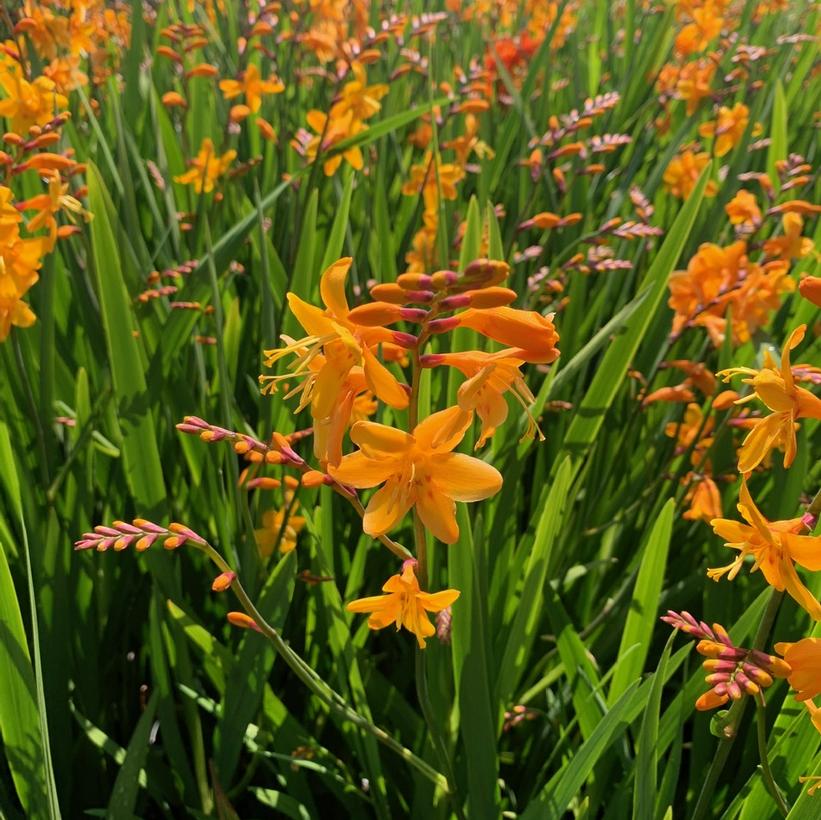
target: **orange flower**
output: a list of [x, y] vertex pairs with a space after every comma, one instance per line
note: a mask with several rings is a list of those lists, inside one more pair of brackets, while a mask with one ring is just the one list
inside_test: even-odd
[[269, 557], [272, 553], [275, 545], [279, 544], [279, 550], [283, 555], [294, 550], [296, 546], [299, 532], [303, 529], [306, 523], [306, 518], [296, 514], [300, 502], [293, 500], [293, 493], [289, 491], [285, 496], [285, 504], [277, 510], [269, 510], [264, 513], [262, 519], [262, 528], [254, 530], [257, 543], [261, 557]]
[[711, 82], [716, 69], [715, 62], [700, 60], [689, 63], [682, 67], [676, 83], [676, 91], [679, 98], [686, 101], [686, 112], [688, 116], [692, 116], [703, 98], [711, 94]]
[[725, 206], [725, 210], [730, 220], [731, 224], [755, 229], [759, 227], [761, 223], [761, 212], [758, 206], [755, 195], [744, 189], [740, 189], [733, 199]]
[[464, 170], [458, 165], [450, 163], [438, 164], [438, 170], [429, 151], [420, 164], [415, 164], [411, 167], [410, 178], [402, 187], [402, 194], [409, 195], [422, 194], [426, 209], [435, 211], [438, 206], [438, 198], [440, 189], [443, 198], [447, 200], [455, 200], [457, 196], [456, 184], [464, 177]]
[[190, 169], [183, 174], [174, 177], [174, 181], [186, 185], [192, 185], [197, 194], [210, 192], [214, 189], [216, 181], [225, 174], [236, 155], [236, 150], [230, 150], [224, 153], [221, 157], [216, 154], [213, 141], [206, 137], [202, 142], [197, 156], [192, 160]]
[[[316, 135], [311, 137], [305, 148], [306, 156], [313, 162], [321, 150], [323, 154], [339, 143], [367, 129], [365, 124], [353, 116], [353, 112], [349, 111], [341, 116], [328, 115], [318, 110], [310, 110], [306, 118]], [[361, 150], [357, 145], [325, 159], [323, 163], [323, 170], [326, 176], [332, 176], [340, 166], [343, 158], [356, 170], [361, 170], [365, 164]]]
[[219, 87], [227, 101], [244, 95], [248, 107], [253, 114], [260, 110], [263, 96], [276, 94], [284, 91], [285, 86], [279, 79], [272, 77], [267, 80], [263, 80], [256, 65], [250, 64], [239, 80], [227, 79], [219, 81]]
[[551, 363], [560, 355], [557, 347], [559, 336], [552, 321], [554, 314], [543, 315], [535, 311], [527, 311], [504, 306], [486, 309], [470, 308], [457, 315], [458, 326], [472, 329], [494, 340], [511, 347], [506, 353], [509, 357], [533, 363]]
[[760, 569], [767, 582], [780, 592], [784, 590], [816, 620], [821, 620], [821, 605], [803, 583], [796, 572], [795, 563], [811, 571], [821, 571], [821, 536], [798, 535], [805, 526], [802, 518], [769, 522], [758, 510], [747, 488], [746, 478], [742, 478], [738, 509], [747, 524], [727, 519], [717, 518], [710, 521], [715, 533], [726, 540], [726, 546], [738, 550], [739, 554], [732, 563], [724, 567], [708, 570], [708, 577], [717, 581], [726, 573], [731, 581], [739, 572], [747, 556], [752, 556], [754, 560], [753, 571]]
[[714, 6], [708, 3], [701, 7], [694, 9], [692, 13], [693, 21], [683, 27], [676, 38], [674, 46], [677, 53], [683, 56], [687, 56], [704, 50], [712, 39], [719, 34], [723, 25], [723, 18], [717, 14]]
[[375, 630], [382, 629], [395, 622], [397, 630], [404, 627], [415, 635], [420, 648], [424, 649], [426, 645], [426, 638], [433, 636], [436, 631], [427, 614], [429, 612], [438, 612], [450, 606], [460, 595], [459, 590], [449, 589], [434, 593], [422, 592], [414, 571], [415, 561], [409, 560], [403, 563], [402, 573], [391, 576], [385, 583], [382, 588], [386, 595], [373, 596], [349, 602], [346, 607], [349, 612], [358, 613], [370, 613], [368, 620], [368, 627]]
[[718, 375], [727, 381], [734, 375], [743, 374], [749, 376], [742, 381], [752, 386], [754, 392], [735, 403], [740, 404], [759, 398], [771, 411], [770, 415], [754, 420], [739, 452], [738, 470], [743, 473], [748, 473], [757, 467], [772, 449], [778, 446], [785, 448], [784, 465], [787, 469], [793, 462], [796, 452], [796, 421], [801, 418], [821, 419], [821, 400], [809, 391], [796, 385], [790, 362], [790, 353], [803, 339], [807, 325], [801, 325], [793, 331], [782, 350], [781, 365], [779, 370], [767, 353], [765, 366], [759, 370], [743, 367], [721, 371]]
[[326, 310], [306, 303], [293, 293], [287, 295], [290, 308], [308, 335], [299, 341], [284, 337], [287, 343], [284, 348], [264, 351], [268, 368], [285, 355], [294, 355], [298, 358], [289, 376], [259, 376], [265, 392], [276, 389], [277, 382], [295, 375], [306, 377], [303, 383], [291, 393], [302, 392], [302, 398], [297, 412], [310, 404], [312, 416], [318, 425], [326, 427], [320, 435], [324, 444], [318, 445], [324, 456], [334, 461], [339, 449], [330, 442], [340, 441], [350, 417], [344, 418], [346, 407], [349, 414], [355, 396], [365, 386], [393, 408], [404, 409], [408, 404], [408, 395], [393, 375], [375, 356], [373, 348], [383, 342], [395, 342], [395, 333], [383, 327], [364, 327], [352, 321], [345, 291], [345, 282], [353, 259], [345, 257], [328, 267], [320, 279], [320, 294]]
[[736, 145], [740, 142], [749, 122], [749, 108], [742, 103], [737, 103], [731, 108], [724, 106], [720, 106], [716, 121], [702, 124], [699, 129], [700, 135], [706, 137], [712, 136], [716, 138], [714, 150], [716, 156], [723, 157]]
[[788, 679], [790, 686], [796, 690], [795, 699], [805, 705], [817, 730], [821, 733], [821, 709], [815, 705], [814, 700], [821, 692], [821, 638], [815, 637], [807, 637], [795, 643], [780, 642], [775, 645], [776, 651], [781, 654], [791, 669]]
[[52, 120], [68, 106], [67, 98], [57, 92], [55, 82], [42, 75], [29, 82], [24, 78], [20, 64], [15, 60], [0, 52], [0, 88], [4, 93], [4, 99], [0, 100], [0, 117], [5, 117], [8, 121], [10, 130], [19, 134], [26, 134], [31, 126], [43, 126]]
[[799, 282], [799, 291], [802, 296], [818, 307], [821, 307], [821, 277], [815, 276], [806, 276]]
[[[664, 173], [663, 180], [666, 188], [673, 196], [683, 199], [689, 197], [702, 171], [709, 161], [709, 155], [705, 152], [696, 153], [688, 149], [681, 152], [671, 160]], [[715, 191], [715, 187], [712, 181], [708, 184], [708, 195]]]
[[380, 424], [362, 421], [352, 425], [350, 438], [360, 450], [344, 457], [338, 467], [330, 467], [329, 472], [336, 481], [359, 488], [369, 488], [384, 485], [370, 498], [363, 521], [364, 531], [373, 536], [383, 535], [393, 528], [411, 508], [415, 507], [425, 527], [438, 539], [451, 545], [460, 537], [455, 514], [455, 501], [478, 501], [495, 494], [501, 488], [502, 476], [494, 467], [479, 459], [451, 451], [460, 443], [471, 420], [471, 414], [456, 406], [432, 415], [416, 426], [411, 434]]
[[512, 348], [494, 353], [471, 351], [460, 353], [429, 354], [422, 357], [422, 366], [431, 367], [442, 365], [457, 367], [468, 379], [460, 386], [457, 397], [459, 407], [468, 412], [476, 411], [482, 421], [480, 437], [476, 444], [477, 449], [483, 446], [508, 416], [508, 405], [504, 395], [510, 392], [522, 406], [528, 416], [530, 424], [524, 436], [533, 436], [538, 430], [542, 441], [543, 437], [528, 407], [536, 400], [519, 372], [524, 360], [511, 356]]
[[787, 265], [778, 261], [762, 266], [749, 261], [746, 242], [740, 240], [726, 247], [708, 243], [702, 244], [689, 262], [686, 270], [673, 272], [669, 280], [670, 295], [669, 304], [676, 314], [673, 321], [673, 334], [678, 335], [688, 326], [704, 326], [716, 347], [722, 343], [727, 330], [726, 313], [732, 305], [732, 332], [735, 343], [745, 343], [755, 331], [769, 320], [770, 313], [780, 306], [782, 293], [793, 290], [796, 283], [789, 277]]
[[706, 474], [697, 476], [691, 475], [692, 482], [684, 499], [690, 506], [682, 515], [685, 520], [701, 520], [708, 523], [722, 515], [721, 500], [720, 492], [713, 478]]
[[341, 91], [339, 98], [333, 105], [331, 109], [331, 118], [338, 118], [350, 113], [355, 120], [365, 120], [371, 117], [381, 109], [380, 100], [389, 92], [389, 86], [385, 84], [367, 85], [366, 72], [360, 62], [354, 61], [351, 66], [355, 79], [345, 84]]
[[764, 252], [766, 256], [789, 261], [793, 259], [802, 258], [810, 254], [815, 246], [812, 239], [801, 236], [803, 225], [803, 219], [798, 213], [788, 212], [782, 216], [782, 223], [784, 231], [784, 235], [769, 239], [764, 244]]

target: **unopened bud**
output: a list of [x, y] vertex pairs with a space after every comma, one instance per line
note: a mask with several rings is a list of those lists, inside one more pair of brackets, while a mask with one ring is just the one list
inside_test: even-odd
[[433, 281], [432, 277], [424, 274], [410, 273], [400, 275], [397, 279], [397, 284], [402, 288], [406, 290], [410, 290], [427, 289], [431, 287]]
[[430, 286], [434, 288], [434, 290], [446, 290], [453, 286], [458, 281], [459, 277], [456, 272], [448, 270], [442, 270], [434, 273], [430, 278]]
[[448, 332], [454, 329], [460, 325], [460, 321], [459, 317], [451, 317], [447, 318], [437, 319], [431, 321], [428, 325], [429, 332], [433, 334], [439, 334]]
[[471, 291], [465, 294], [470, 300], [470, 306], [474, 308], [485, 309], [505, 306], [516, 300], [517, 295], [516, 292], [508, 288], [498, 287], [489, 287], [481, 290]]

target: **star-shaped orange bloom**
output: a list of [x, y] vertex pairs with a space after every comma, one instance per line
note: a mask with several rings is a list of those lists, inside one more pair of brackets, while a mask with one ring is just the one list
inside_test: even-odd
[[495, 468], [480, 459], [451, 451], [460, 443], [471, 420], [471, 414], [456, 406], [429, 416], [409, 433], [379, 423], [360, 421], [351, 426], [350, 437], [360, 450], [342, 458], [340, 465], [329, 469], [331, 476], [339, 482], [358, 488], [370, 488], [383, 485], [370, 499], [363, 520], [364, 532], [373, 536], [383, 535], [393, 528], [414, 505], [423, 524], [437, 538], [445, 543], [455, 543], [460, 535], [455, 513], [455, 501], [471, 502], [488, 498], [501, 488], [502, 476]]
[[460, 595], [459, 590], [449, 589], [434, 593], [421, 592], [414, 570], [415, 560], [409, 560], [403, 563], [402, 573], [391, 576], [381, 588], [387, 594], [359, 599], [347, 604], [346, 610], [356, 613], [369, 613], [368, 626], [376, 631], [395, 623], [397, 630], [404, 627], [416, 636], [420, 648], [425, 648], [427, 638], [435, 634], [435, 628], [429, 619], [427, 612], [438, 612], [450, 606]]
[[749, 376], [743, 381], [753, 387], [754, 393], [736, 401], [736, 405], [758, 398], [773, 412], [755, 422], [739, 450], [738, 470], [742, 473], [748, 473], [757, 467], [771, 450], [778, 446], [784, 447], [784, 465], [787, 469], [793, 462], [796, 452], [796, 421], [801, 418], [812, 418], [821, 419], [821, 400], [809, 391], [796, 385], [790, 362], [790, 353], [803, 339], [807, 325], [801, 325], [793, 331], [782, 351], [781, 365], [778, 369], [768, 355], [765, 367], [760, 370], [749, 368], [731, 368], [718, 373], [726, 382], [734, 375], [743, 374]]
[[708, 570], [708, 576], [717, 581], [726, 573], [731, 581], [738, 573], [746, 557], [752, 556], [755, 562], [752, 570], [760, 569], [768, 583], [780, 592], [785, 590], [816, 620], [821, 620], [821, 605], [800, 579], [795, 568], [795, 563], [811, 571], [821, 571], [821, 536], [798, 535], [805, 525], [801, 518], [770, 522], [758, 510], [748, 490], [746, 479], [742, 479], [738, 508], [746, 524], [731, 520], [719, 518], [710, 521], [715, 533], [726, 540], [726, 545], [740, 552], [732, 563], [724, 567]]
[[226, 79], [220, 81], [219, 86], [226, 100], [231, 100], [244, 95], [248, 107], [253, 114], [260, 110], [263, 96], [281, 93], [285, 87], [275, 76], [263, 81], [256, 65], [250, 64], [243, 74], [240, 80]]

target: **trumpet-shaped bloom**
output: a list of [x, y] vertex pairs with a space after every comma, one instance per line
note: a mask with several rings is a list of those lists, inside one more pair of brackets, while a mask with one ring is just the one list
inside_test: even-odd
[[[305, 380], [300, 387], [302, 398], [298, 411], [310, 404], [312, 415], [321, 432], [320, 448], [329, 460], [337, 463], [342, 435], [348, 422], [355, 397], [366, 388], [395, 409], [404, 409], [408, 404], [408, 394], [393, 375], [377, 358], [372, 349], [381, 343], [395, 341], [393, 332], [383, 327], [364, 327], [353, 322], [345, 293], [345, 283], [352, 260], [348, 256], [332, 264], [323, 274], [320, 281], [320, 293], [325, 309], [308, 304], [291, 292], [287, 297], [291, 310], [309, 336], [299, 340], [286, 339], [287, 344], [284, 348], [264, 351], [268, 368], [285, 355], [294, 355], [298, 358], [291, 375], [304, 376]], [[287, 376], [275, 377], [261, 376], [259, 381], [273, 385]]]
[[507, 353], [509, 357], [532, 363], [550, 363], [559, 357], [558, 347], [559, 335], [552, 320], [554, 314], [543, 315], [535, 311], [527, 311], [504, 306], [492, 308], [482, 309], [470, 308], [458, 314], [459, 326], [472, 329], [494, 340], [512, 347]]
[[389, 86], [385, 84], [377, 84], [368, 86], [365, 69], [361, 63], [354, 61], [351, 66], [355, 78], [343, 86], [339, 98], [331, 107], [331, 117], [340, 117], [350, 112], [354, 119], [361, 121], [370, 118], [381, 109], [380, 100], [389, 92]]
[[731, 224], [743, 226], [745, 228], [757, 228], [761, 223], [762, 216], [755, 195], [746, 189], [740, 189], [731, 201], [725, 206], [725, 210], [730, 220]]
[[796, 452], [796, 421], [801, 418], [812, 418], [821, 419], [821, 400], [806, 389], [796, 385], [790, 362], [790, 353], [803, 339], [807, 325], [801, 325], [793, 331], [782, 351], [780, 369], [769, 358], [761, 370], [749, 368], [732, 368], [718, 373], [725, 381], [738, 374], [748, 375], [743, 381], [752, 386], [754, 392], [735, 403], [740, 404], [758, 397], [772, 413], [754, 421], [739, 453], [738, 470], [743, 473], [748, 473], [759, 465], [771, 450], [778, 446], [784, 448], [784, 465], [787, 469], [793, 462]]
[[240, 80], [226, 79], [220, 81], [219, 87], [227, 101], [245, 95], [246, 104], [253, 114], [260, 110], [263, 96], [281, 93], [285, 88], [282, 82], [273, 77], [266, 80], [262, 79], [259, 70], [256, 65], [250, 64], [242, 76]]
[[192, 160], [190, 169], [182, 175], [175, 176], [174, 180], [179, 183], [193, 186], [194, 191], [198, 194], [211, 192], [214, 188], [217, 180], [225, 174], [236, 156], [236, 151], [232, 149], [220, 156], [216, 154], [213, 142], [210, 138], [204, 138], [197, 156]]
[[480, 459], [451, 451], [460, 443], [471, 420], [471, 414], [456, 406], [431, 415], [408, 433], [378, 423], [359, 421], [351, 427], [350, 437], [360, 450], [344, 457], [338, 467], [328, 469], [333, 479], [357, 488], [370, 488], [384, 485], [370, 498], [363, 521], [364, 532], [374, 536], [384, 535], [398, 523], [414, 505], [426, 528], [438, 539], [449, 544], [457, 542], [459, 535], [455, 512], [455, 501], [471, 502], [488, 498], [501, 488], [502, 476], [495, 468]]
[[821, 536], [799, 535], [804, 526], [802, 518], [770, 522], [758, 510], [748, 490], [746, 479], [742, 479], [738, 508], [746, 524], [727, 519], [715, 518], [711, 523], [715, 533], [726, 540], [727, 546], [740, 552], [732, 563], [724, 567], [708, 570], [708, 576], [716, 581], [726, 574], [731, 581], [738, 573], [746, 557], [751, 555], [754, 559], [753, 571], [760, 569], [768, 583], [776, 589], [782, 591], [786, 590], [815, 620], [821, 620], [821, 605], [800, 579], [795, 568], [795, 563], [811, 571], [821, 571]]
[[475, 447], [481, 448], [508, 416], [508, 405], [504, 395], [509, 392], [518, 400], [531, 422], [525, 435], [532, 435], [539, 429], [528, 408], [535, 400], [520, 372], [520, 368], [524, 361], [511, 355], [511, 348], [495, 353], [488, 353], [480, 351], [469, 351], [462, 353], [430, 354], [423, 357], [423, 365], [430, 367], [441, 365], [456, 367], [468, 378], [460, 387], [457, 398], [459, 406], [466, 411], [476, 411], [482, 422], [481, 434]]
[[[355, 118], [351, 110], [338, 115], [332, 112], [330, 116], [320, 110], [310, 110], [307, 115], [307, 121], [316, 134], [310, 138], [305, 147], [305, 154], [313, 163], [320, 153], [325, 153], [337, 144], [366, 130], [367, 126], [359, 119]], [[364, 165], [364, 158], [360, 146], [354, 146], [327, 158], [323, 161], [323, 170], [326, 176], [332, 176], [339, 167], [343, 159], [356, 170], [361, 170]]]
[[391, 576], [385, 583], [382, 588], [386, 594], [359, 599], [347, 604], [346, 609], [354, 613], [369, 613], [368, 626], [376, 631], [395, 623], [397, 630], [403, 627], [415, 635], [420, 648], [426, 648], [426, 638], [433, 636], [436, 631], [427, 614], [429, 612], [438, 612], [450, 606], [460, 595], [459, 590], [449, 589], [434, 593], [422, 592], [414, 571], [415, 560], [404, 561], [402, 573]]

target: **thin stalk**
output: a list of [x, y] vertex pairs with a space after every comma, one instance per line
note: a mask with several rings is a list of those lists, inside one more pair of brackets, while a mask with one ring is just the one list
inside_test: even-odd
[[759, 691], [756, 696], [756, 714], [758, 750], [761, 762], [762, 773], [766, 787], [773, 797], [782, 816], [787, 817], [789, 809], [775, 780], [769, 763], [766, 730], [766, 712], [763, 694]]
[[[450, 789], [447, 778], [424, 761], [382, 729], [369, 721], [350, 707], [343, 698], [333, 689], [295, 652], [272, 626], [263, 618], [246, 592], [239, 580], [235, 577], [231, 587], [245, 612], [251, 617], [262, 634], [270, 640], [277, 652], [302, 683], [315, 695], [328, 705], [337, 714], [373, 736], [381, 743], [401, 757], [412, 767], [438, 787], [450, 794]], [[200, 548], [222, 572], [231, 572], [232, 568], [214, 547], [207, 543]]]

